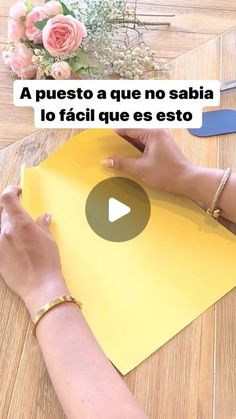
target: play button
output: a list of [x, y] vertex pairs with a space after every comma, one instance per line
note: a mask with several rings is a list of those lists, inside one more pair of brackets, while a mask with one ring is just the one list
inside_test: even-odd
[[144, 189], [138, 184], [130, 179], [122, 177], [112, 177], [101, 182], [94, 187], [87, 198], [85, 211], [87, 220], [91, 228], [97, 235], [106, 240], [117, 242], [127, 241], [136, 237], [143, 231], [149, 221], [151, 209], [148, 196]]
[[126, 205], [114, 198], [110, 198], [109, 201], [109, 209], [108, 218], [111, 223], [115, 222], [116, 221], [121, 218], [130, 213], [131, 209]]

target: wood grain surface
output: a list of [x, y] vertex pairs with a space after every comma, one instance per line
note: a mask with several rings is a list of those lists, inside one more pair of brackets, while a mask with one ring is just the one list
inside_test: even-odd
[[[164, 14], [174, 14], [175, 16], [169, 19], [172, 25], [168, 26], [162, 26], [154, 30], [150, 26], [148, 32], [144, 36], [145, 41], [155, 50], [160, 58], [164, 58], [170, 61], [227, 30], [236, 24], [236, 0], [208, 0], [208, 3], [201, 0], [131, 0], [128, 3], [137, 5], [137, 11], [141, 19], [147, 21], [151, 20], [166, 21], [166, 18], [155, 17], [155, 15]], [[24, 108], [14, 107], [12, 97], [12, 93], [13, 79], [8, 68], [5, 66], [0, 53], [0, 149], [5, 147], [26, 136], [35, 131], [33, 119], [33, 112], [31, 108]], [[0, 5], [0, 43], [4, 46], [7, 41], [7, 20], [10, 5], [16, 0], [1, 0]]]
[[[236, 290], [233, 290], [160, 349], [125, 377], [123, 378], [151, 419], [236, 419]], [[21, 301], [6, 288], [2, 280], [0, 286], [1, 315], [0, 320], [0, 374], [1, 380], [0, 403], [0, 419], [60, 419], [64, 416], [53, 390], [36, 341], [30, 336], [30, 322], [28, 314]], [[174, 61], [172, 65], [171, 77], [179, 79], [236, 79], [235, 53], [236, 47], [236, 27], [223, 35], [215, 38]], [[37, 165], [79, 130], [42, 130], [0, 151], [0, 191], [9, 183], [20, 184], [20, 167], [24, 163], [28, 166]], [[236, 171], [236, 134], [206, 139], [193, 137], [185, 130], [172, 130], [177, 142], [191, 160], [200, 165], [225, 168], [230, 165]], [[236, 90], [222, 94], [221, 107], [236, 108]], [[229, 3], [229, 7], [233, 6], [233, 2]], [[192, 6], [197, 3], [191, 1]]]

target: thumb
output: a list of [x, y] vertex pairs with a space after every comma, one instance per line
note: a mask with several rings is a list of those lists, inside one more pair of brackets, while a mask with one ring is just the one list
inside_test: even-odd
[[51, 214], [47, 214], [47, 213], [42, 215], [37, 219], [36, 223], [40, 226], [44, 228], [48, 229], [51, 223], [52, 216], [50, 216], [52, 215]]
[[139, 171], [140, 159], [127, 157], [117, 156], [113, 156], [101, 161], [102, 166], [106, 167], [107, 168], [112, 168], [116, 170], [120, 170], [128, 174], [136, 176], [139, 176]]

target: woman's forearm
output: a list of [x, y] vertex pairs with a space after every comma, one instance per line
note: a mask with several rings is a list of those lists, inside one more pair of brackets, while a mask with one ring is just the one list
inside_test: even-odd
[[[106, 357], [92, 334], [82, 314], [74, 303], [65, 303], [48, 312], [40, 321], [37, 328], [37, 336], [51, 380], [64, 411], [68, 419], [75, 419], [79, 418], [88, 419], [145, 419], [146, 415], [141, 411], [132, 395]], [[64, 285], [64, 290], [61, 286], [58, 290], [52, 289], [42, 295], [37, 294], [37, 298], [32, 298], [27, 304], [32, 316], [39, 308], [39, 298], [42, 305], [59, 295], [70, 293]]]
[[[219, 169], [196, 167], [192, 167], [191, 169], [183, 181], [183, 186], [182, 194], [189, 198], [195, 202], [205, 210], [207, 210], [210, 205], [224, 173], [224, 170]], [[223, 191], [217, 204], [217, 206], [221, 211], [221, 216], [233, 222], [236, 222], [236, 174], [232, 173]]]

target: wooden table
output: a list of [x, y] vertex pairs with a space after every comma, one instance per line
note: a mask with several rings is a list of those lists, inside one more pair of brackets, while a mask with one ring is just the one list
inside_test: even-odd
[[[217, 303], [128, 375], [124, 379], [151, 419], [236, 419], [236, 291], [234, 290]], [[60, 419], [64, 416], [53, 390], [36, 341], [30, 336], [30, 320], [23, 303], [9, 291], [2, 281], [0, 287], [1, 314], [0, 323], [0, 375], [1, 379], [0, 404], [0, 418], [5, 419]], [[188, 79], [218, 79], [225, 80], [236, 79], [236, 28], [186, 54], [174, 62], [170, 77]], [[20, 164], [36, 165], [77, 131], [47, 130], [35, 133], [0, 152], [0, 189], [10, 183], [20, 183]], [[229, 135], [207, 139], [191, 137], [186, 130], [175, 130], [173, 133], [178, 143], [189, 158], [201, 165], [225, 168], [230, 165], [236, 171], [236, 135]], [[236, 107], [236, 91], [231, 91], [222, 95], [221, 107]]]
[[[236, 0], [208, 0], [203, 6], [203, 0], [128, 0], [128, 3], [136, 4], [137, 8], [137, 12], [142, 20], [167, 21], [163, 18], [146, 15], [174, 14], [176, 17], [170, 18], [171, 26], [162, 26], [154, 30], [152, 27], [144, 37], [149, 46], [156, 50], [158, 57], [163, 58], [169, 61], [208, 41], [213, 37], [220, 34], [232, 27], [236, 24]], [[4, 64], [0, 53], [0, 150], [5, 147], [34, 132], [33, 112], [31, 108], [17, 108], [13, 106], [12, 91], [13, 79], [8, 69]], [[0, 5], [0, 43], [4, 45], [7, 41], [7, 17], [9, 13], [9, 7], [17, 0], [1, 0]], [[45, 0], [37, 0], [37, 3], [42, 2]]]

